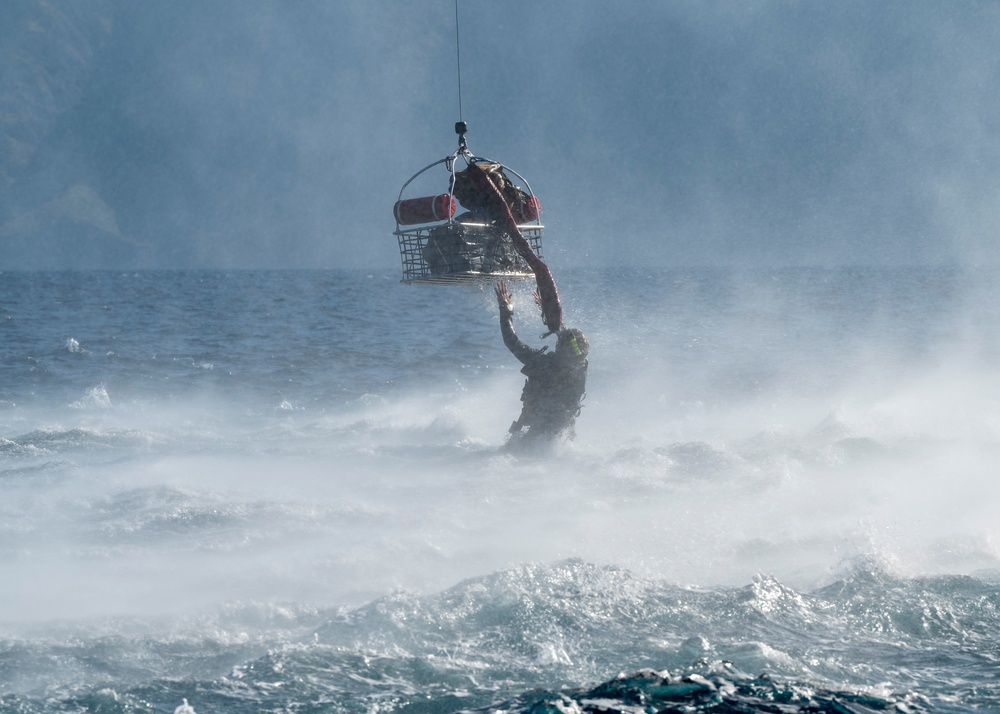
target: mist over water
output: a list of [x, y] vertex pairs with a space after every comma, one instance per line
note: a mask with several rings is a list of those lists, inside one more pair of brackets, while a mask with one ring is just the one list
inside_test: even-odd
[[[932, 672], [906, 660], [906, 647], [992, 656], [998, 576], [996, 351], [992, 276], [943, 269], [563, 271], [567, 322], [586, 331], [593, 345], [587, 397], [574, 442], [537, 455], [500, 450], [507, 425], [518, 414], [522, 376], [501, 342], [490, 291], [401, 286], [392, 273], [244, 272], [4, 274], [17, 288], [3, 304], [4, 354], [0, 417], [0, 552], [5, 574], [0, 590], [6, 705], [20, 706], [48, 688], [60, 702], [111, 686], [124, 708], [140, 699], [169, 710], [187, 696], [199, 711], [282, 706], [267, 685], [321, 669], [287, 701], [316, 701], [323, 690], [349, 708], [393, 696], [404, 709], [430, 685], [380, 670], [378, 695], [344, 684], [364, 670], [351, 653], [375, 657], [391, 670], [414, 656], [434, 670], [436, 711], [484, 706], [538, 687], [584, 686], [642, 666], [688, 670], [699, 657], [839, 689], [889, 683], [886, 690], [945, 696]], [[515, 293], [518, 332], [534, 344], [542, 329], [525, 285]], [[481, 688], [469, 693], [452, 681], [473, 672]], [[947, 671], [965, 690], [980, 674]], [[841, 632], [839, 646], [809, 632]]]
[[[199, 714], [278, 711], [396, 714], [721, 711], [992, 711], [1000, 708], [1000, 533], [997, 526], [1000, 324], [994, 233], [998, 11], [992, 3], [631, 2], [626, 6], [461, 2], [465, 114], [457, 116], [453, 5], [255, 0], [137, 4], [124, 0], [35, 1], [0, 12], [0, 528], [0, 712], [169, 712], [188, 700]], [[502, 449], [524, 378], [501, 342], [490, 290], [400, 286], [389, 206], [411, 172], [454, 150], [454, 120], [469, 121], [472, 151], [502, 160], [529, 178], [545, 209], [546, 257], [558, 279], [568, 324], [584, 329], [593, 345], [587, 395], [575, 442], [530, 455]], [[516, 287], [518, 334], [541, 344], [529, 288]]]
[[639, 0], [613, 10], [594, 0], [543, 5], [525, 0], [461, 0], [464, 103], [459, 112], [453, 2], [345, 2], [250, 0], [136, 5], [128, 0], [30, 0], [8, 8], [0, 32], [0, 97], [11, 109], [0, 121], [0, 268], [391, 268], [398, 259], [389, 233], [393, 197], [411, 173], [455, 150], [453, 123], [465, 119], [473, 152], [502, 160], [529, 178], [541, 198], [547, 224], [563, 238], [549, 253], [562, 264], [584, 266], [998, 264], [993, 237], [997, 182], [996, 98], [998, 10], [990, 1], [948, 5], [927, 1], [801, 3], [777, 0], [741, 4]]

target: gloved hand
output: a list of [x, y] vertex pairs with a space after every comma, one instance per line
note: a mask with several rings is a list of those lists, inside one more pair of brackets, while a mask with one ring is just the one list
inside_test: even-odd
[[494, 291], [496, 295], [501, 312], [511, 314], [513, 311], [512, 298], [509, 292], [508, 286], [506, 281], [502, 281], [496, 284]]

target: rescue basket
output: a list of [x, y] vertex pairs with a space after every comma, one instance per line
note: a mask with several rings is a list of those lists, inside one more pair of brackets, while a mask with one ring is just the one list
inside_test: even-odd
[[[475, 163], [485, 170], [507, 204], [519, 230], [537, 257], [541, 258], [543, 226], [540, 221], [541, 206], [538, 198], [521, 175], [499, 162], [471, 155], [465, 141], [465, 123], [460, 122], [455, 125], [460, 138], [457, 152], [420, 170], [403, 184], [393, 211], [402, 267], [402, 282], [413, 284], [475, 284], [500, 280], [534, 279], [534, 273], [525, 260], [516, 250], [506, 230], [490, 218], [490, 211], [458, 165]], [[445, 192], [413, 197], [405, 195], [418, 180], [423, 186], [431, 179], [430, 189]]]

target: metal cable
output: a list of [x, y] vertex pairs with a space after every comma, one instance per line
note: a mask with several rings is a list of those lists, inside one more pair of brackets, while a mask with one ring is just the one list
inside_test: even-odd
[[457, 67], [458, 85], [459, 120], [463, 121], [462, 108], [462, 94], [461, 71], [460, 35], [459, 28], [459, 15], [458, 0], [455, 0], [455, 16], [456, 38]]

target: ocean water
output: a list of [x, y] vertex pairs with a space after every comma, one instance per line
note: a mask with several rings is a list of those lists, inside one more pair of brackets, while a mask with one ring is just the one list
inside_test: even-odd
[[[396, 272], [0, 272], [0, 712], [172, 712], [186, 701], [197, 712], [447, 713], [471, 710], [542, 713], [1000, 711], [1000, 274], [953, 268], [556, 270], [568, 324], [585, 330], [592, 346], [588, 393], [573, 443], [520, 455], [501, 449], [506, 428], [519, 412], [520, 367], [503, 347], [489, 288], [401, 286]], [[518, 333], [538, 345], [543, 328], [523, 283], [515, 295]]]

